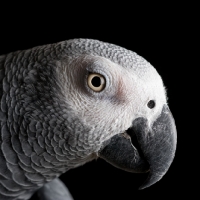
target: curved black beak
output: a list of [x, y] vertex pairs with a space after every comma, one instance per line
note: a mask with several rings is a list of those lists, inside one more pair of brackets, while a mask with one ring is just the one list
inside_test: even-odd
[[104, 147], [99, 151], [99, 156], [104, 159], [108, 162], [117, 167], [130, 172], [140, 173], [150, 171], [147, 179], [139, 189], [143, 189], [150, 186], [160, 180], [169, 168], [173, 160], [175, 154], [177, 137], [176, 129], [174, 120], [172, 115], [167, 105], [164, 105], [162, 111], [160, 115], [157, 119], [152, 125], [153, 126], [149, 128], [147, 119], [143, 118], [138, 118], [133, 121], [132, 127], [129, 128], [126, 133], [120, 135], [116, 135], [104, 144]]

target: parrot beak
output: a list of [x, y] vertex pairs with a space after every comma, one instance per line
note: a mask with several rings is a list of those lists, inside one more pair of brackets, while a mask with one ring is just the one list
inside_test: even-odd
[[148, 177], [141, 187], [138, 189], [143, 189], [152, 185], [158, 181], [162, 178], [169, 168], [173, 160], [175, 154], [177, 137], [176, 129], [174, 119], [167, 105], [164, 105], [162, 111], [160, 115], [157, 119], [152, 125], [153, 126], [149, 128], [147, 119], [143, 118], [138, 118], [133, 121], [132, 125], [125, 133], [116, 135], [109, 140], [105, 142], [103, 146], [99, 152], [99, 156], [116, 167], [130, 172], [137, 173], [142, 173], [149, 172]]

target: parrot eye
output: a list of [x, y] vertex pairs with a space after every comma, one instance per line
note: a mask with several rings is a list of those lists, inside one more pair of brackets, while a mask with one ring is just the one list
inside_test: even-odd
[[103, 76], [100, 74], [94, 73], [90, 73], [92, 74], [89, 74], [87, 81], [88, 85], [92, 90], [96, 92], [100, 92], [105, 88], [106, 82], [104, 76]]
[[150, 100], [147, 105], [150, 109], [154, 108], [155, 106], [155, 101], [154, 100]]

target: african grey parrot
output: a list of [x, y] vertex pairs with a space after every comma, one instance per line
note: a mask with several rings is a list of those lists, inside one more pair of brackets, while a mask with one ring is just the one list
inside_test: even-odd
[[1, 130], [0, 145], [0, 200], [27, 200], [37, 191], [39, 199], [51, 199], [64, 200], [68, 197], [72, 198], [63, 184], [57, 177], [69, 170], [99, 157], [104, 159], [116, 167], [131, 172], [140, 173], [149, 172], [148, 178], [141, 188], [148, 187], [161, 179], [168, 169], [175, 155], [176, 143], [176, 129], [174, 120], [167, 104], [165, 88], [161, 78], [154, 67], [142, 57], [131, 51], [115, 45], [91, 39], [74, 39], [66, 41], [37, 47], [27, 50], [15, 52], [0, 56], [0, 126]]

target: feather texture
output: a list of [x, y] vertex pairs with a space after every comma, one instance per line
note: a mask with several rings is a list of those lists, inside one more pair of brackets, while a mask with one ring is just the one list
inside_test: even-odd
[[[78, 108], [89, 104], [80, 94], [72, 91], [70, 94], [72, 98], [69, 103], [66, 92], [72, 87], [68, 80], [71, 75], [74, 68], [66, 69], [66, 65], [71, 66], [86, 62], [90, 62], [90, 57], [101, 58], [109, 60], [104, 62], [112, 63], [125, 68], [127, 72], [132, 71], [142, 80], [148, 81], [149, 77], [146, 73], [149, 69], [154, 70], [154, 68], [144, 59], [133, 52], [112, 44], [100, 42], [101, 41], [86, 39], [76, 39], [48, 45], [36, 47], [28, 50], [19, 51], [0, 56], [0, 127], [1, 131], [0, 138], [0, 200], [26, 200], [30, 198], [34, 192], [63, 173], [70, 169], [83, 164], [97, 157], [97, 153], [101, 146], [102, 142], [110, 138], [119, 128], [120, 132], [131, 126], [132, 118], [128, 122], [124, 121], [121, 125], [110, 116], [108, 123], [114, 124], [109, 128], [107, 124], [102, 125], [98, 133], [98, 125], [84, 126], [87, 122], [87, 111], [81, 117], [79, 113], [75, 113], [81, 118], [73, 117], [75, 112], [73, 106]], [[111, 103], [115, 106], [124, 101], [126, 95], [123, 90], [119, 90], [117, 99], [110, 94]], [[117, 111], [124, 117], [126, 102], [123, 107]], [[98, 96], [97, 102], [103, 100], [107, 105], [108, 99]], [[105, 129], [105, 133], [110, 133], [110, 135], [98, 134]], [[165, 100], [164, 89], [160, 95]], [[97, 122], [103, 120], [96, 118]], [[76, 79], [77, 82], [81, 81]]]

